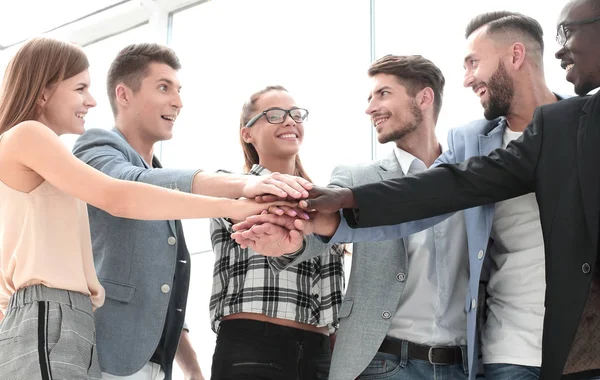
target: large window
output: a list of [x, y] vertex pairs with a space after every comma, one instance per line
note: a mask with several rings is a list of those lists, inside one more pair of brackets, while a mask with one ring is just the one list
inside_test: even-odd
[[[179, 56], [183, 67], [180, 74], [184, 107], [177, 122], [173, 140], [163, 143], [162, 160], [166, 167], [204, 168], [208, 170], [225, 169], [236, 172], [242, 172], [243, 157], [239, 141], [239, 118], [242, 105], [252, 93], [268, 85], [279, 84], [287, 88], [300, 106], [310, 109], [309, 119], [305, 124], [305, 136], [301, 156], [306, 169], [316, 183], [326, 184], [335, 165], [369, 160], [371, 156], [371, 126], [365, 114], [367, 69], [370, 61], [369, 1], [326, 1], [311, 0], [293, 3], [279, 0], [221, 0], [204, 3], [173, 15], [170, 44]], [[193, 338], [205, 373], [209, 373], [215, 336], [209, 328], [208, 311], [214, 256], [211, 251], [207, 221], [185, 222], [186, 239], [191, 252], [208, 251], [212, 253], [193, 256], [193, 281], [188, 304], [188, 323], [193, 330]]]
[[[393, 145], [379, 145], [368, 117], [365, 113], [370, 82], [366, 72], [371, 60], [387, 54], [421, 54], [439, 66], [446, 78], [443, 106], [437, 128], [438, 140], [445, 146], [448, 130], [483, 116], [481, 105], [471, 89], [463, 87], [464, 30], [469, 20], [479, 13], [496, 10], [518, 11], [536, 18], [545, 30], [545, 73], [550, 89], [561, 94], [572, 94], [573, 90], [554, 56], [556, 21], [565, 0], [534, 1], [514, 0], [495, 1], [489, 0], [423, 1], [387, 0], [155, 0], [149, 1], [97, 0], [93, 1], [59, 0], [54, 1], [28, 0], [3, 3], [0, 30], [0, 75], [22, 39], [52, 29], [51, 35], [82, 44], [90, 60], [91, 90], [98, 104], [86, 117], [86, 128], [112, 128], [113, 116], [108, 101], [105, 80], [110, 63], [120, 49], [134, 42], [168, 42], [178, 55], [183, 66], [180, 74], [184, 107], [177, 121], [173, 140], [157, 144], [155, 151], [166, 167], [242, 171], [243, 157], [239, 142], [239, 115], [242, 105], [252, 93], [268, 85], [278, 84], [288, 88], [298, 104], [310, 110], [301, 156], [307, 171], [317, 184], [326, 184], [335, 165], [363, 162], [388, 153]], [[187, 320], [204, 375], [209, 379], [215, 336], [210, 329], [208, 312], [214, 257], [210, 243], [207, 220], [183, 221], [193, 265]], [[77, 136], [64, 136], [65, 143], [71, 147]], [[174, 379], [183, 378], [176, 365]]]

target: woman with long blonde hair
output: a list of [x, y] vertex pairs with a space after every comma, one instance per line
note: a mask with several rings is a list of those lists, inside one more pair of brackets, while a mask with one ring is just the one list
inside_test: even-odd
[[[38, 38], [25, 43], [10, 62], [4, 77], [0, 105], [0, 319], [0, 379], [97, 379], [101, 377], [95, 347], [94, 309], [101, 306], [104, 300], [104, 291], [94, 271], [86, 202], [116, 216], [139, 219], [158, 220], [210, 217], [242, 218], [262, 211], [272, 204], [259, 204], [249, 200], [233, 200], [188, 194], [140, 183], [114, 179], [81, 162], [68, 151], [58, 136], [67, 133], [82, 134], [85, 115], [96, 103], [89, 91], [88, 61], [83, 51], [74, 45], [48, 38]], [[276, 205], [291, 204], [277, 201]]]

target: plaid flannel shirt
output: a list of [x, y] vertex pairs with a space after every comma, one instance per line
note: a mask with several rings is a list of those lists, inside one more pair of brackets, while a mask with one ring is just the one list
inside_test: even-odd
[[[323, 255], [303, 262], [278, 273], [274, 273], [267, 258], [249, 249], [242, 249], [231, 237], [232, 225], [227, 219], [212, 219], [210, 225], [212, 246], [215, 254], [212, 294], [210, 302], [210, 312], [212, 329], [217, 333], [221, 318], [227, 315], [244, 312], [259, 313], [272, 317], [286, 319], [316, 326], [327, 326], [331, 329], [337, 328], [338, 320], [338, 311], [341, 304], [345, 284], [343, 259], [344, 255], [343, 245], [329, 246]], [[259, 165], [254, 165], [249, 174], [256, 175], [265, 175], [271, 172]]]

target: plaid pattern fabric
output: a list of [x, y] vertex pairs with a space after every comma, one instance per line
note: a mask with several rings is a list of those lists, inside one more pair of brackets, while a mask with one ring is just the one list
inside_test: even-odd
[[[216, 256], [213, 275], [213, 285], [210, 303], [210, 312], [212, 328], [217, 333], [221, 318], [227, 315], [244, 312], [259, 313], [272, 317], [286, 319], [316, 326], [329, 326], [331, 330], [337, 328], [338, 320], [338, 311], [342, 301], [344, 286], [343, 245], [330, 246], [327, 253], [289, 268], [275, 275], [272, 271], [267, 258], [249, 249], [242, 249], [230, 236], [233, 231], [230, 222], [224, 219], [212, 219], [210, 224], [212, 245]], [[270, 174], [267, 168], [254, 164], [249, 174], [256, 175]]]

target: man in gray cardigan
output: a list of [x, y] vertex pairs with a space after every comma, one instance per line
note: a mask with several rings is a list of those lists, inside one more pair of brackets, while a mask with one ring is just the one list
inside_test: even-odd
[[[203, 379], [199, 365], [184, 324], [190, 273], [190, 257], [186, 246], [180, 221], [140, 221], [115, 217], [92, 206], [88, 206], [95, 264], [99, 279], [106, 291], [105, 305], [96, 311], [97, 350], [104, 379], [171, 379], [172, 363], [175, 358], [183, 371], [186, 379]], [[173, 125], [181, 109], [180, 86], [177, 76], [181, 64], [174, 52], [167, 47], [155, 44], [137, 44], [126, 47], [117, 55], [110, 68], [107, 79], [109, 100], [115, 117], [115, 128], [111, 130], [91, 129], [79, 138], [74, 147], [74, 154], [83, 161], [106, 174], [116, 178], [143, 182], [172, 189], [206, 195], [235, 198], [242, 197], [251, 198], [261, 194], [290, 195], [294, 197], [307, 196], [304, 187], [309, 188], [308, 182], [302, 179], [276, 173], [269, 176], [241, 176], [207, 173], [197, 170], [180, 170], [164, 169], [153, 153], [154, 143], [172, 138]]]

